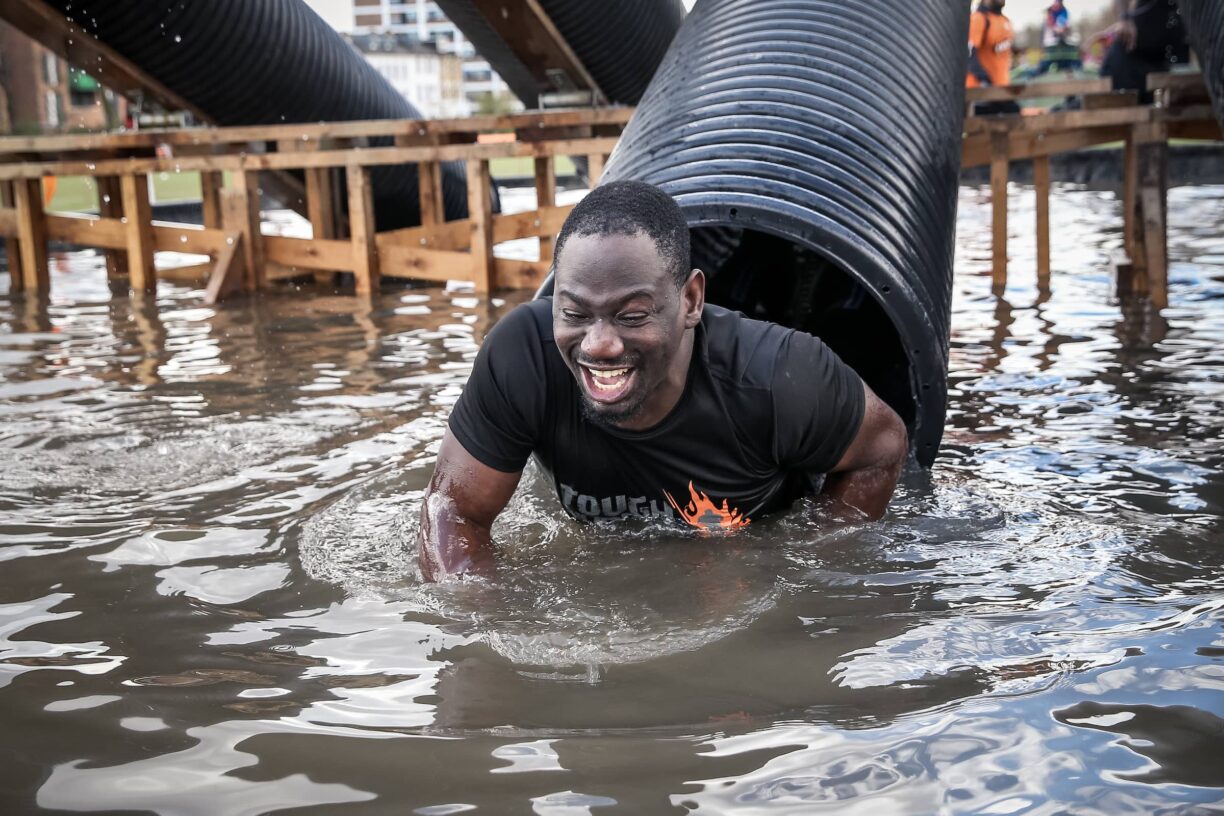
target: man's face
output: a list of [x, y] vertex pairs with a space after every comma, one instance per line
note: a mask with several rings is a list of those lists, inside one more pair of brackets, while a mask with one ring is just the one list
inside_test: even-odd
[[584, 410], [589, 418], [627, 429], [645, 429], [663, 419], [682, 393], [693, 343], [685, 331], [698, 325], [704, 300], [704, 277], [697, 272], [682, 289], [676, 285], [673, 275], [650, 236], [638, 233], [631, 235], [573, 235], [566, 242], [556, 262], [553, 326], [556, 344], [581, 389]]

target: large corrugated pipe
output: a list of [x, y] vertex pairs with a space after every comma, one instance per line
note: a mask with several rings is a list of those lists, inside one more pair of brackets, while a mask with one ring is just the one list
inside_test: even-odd
[[[592, 2], [588, 0], [539, 0], [540, 5], [611, 103], [637, 104], [684, 18], [682, 0], [616, 0], [612, 2]], [[459, 28], [528, 108], [539, 107], [539, 94], [550, 89], [535, 78], [515, 54], [515, 49], [527, 44], [505, 42], [488, 22], [472, 0], [438, 0], [439, 7]]]
[[678, 201], [692, 227], [694, 263], [708, 273], [710, 300], [815, 333], [836, 350], [906, 420], [917, 461], [929, 466], [936, 453], [944, 424], [952, 267], [961, 141], [968, 13], [962, 4], [936, 0], [700, 0], [673, 44], [608, 164], [603, 180], [638, 179], [659, 185]]
[[1186, 20], [1192, 44], [1199, 59], [1218, 122], [1224, 128], [1224, 4], [1217, 0], [1180, 0], [1182, 13]]
[[[420, 118], [420, 113], [302, 0], [46, 0], [83, 31], [111, 47], [220, 125], [250, 125], [393, 118]], [[371, 174], [380, 229], [420, 223], [416, 166], [378, 168]], [[466, 183], [461, 163], [453, 163], [444, 170], [444, 187], [448, 217], [466, 217]]]

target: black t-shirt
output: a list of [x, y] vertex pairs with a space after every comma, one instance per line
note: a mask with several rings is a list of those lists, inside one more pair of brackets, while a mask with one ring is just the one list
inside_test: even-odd
[[817, 338], [707, 304], [696, 337], [685, 392], [668, 416], [649, 430], [627, 431], [592, 422], [583, 416], [580, 389], [554, 342], [550, 297], [516, 307], [493, 328], [480, 349], [472, 375], [449, 420], [450, 429], [470, 455], [497, 471], [518, 472], [532, 453], [553, 479], [562, 505], [573, 518], [673, 518], [698, 527], [736, 527], [787, 506], [809, 489], [811, 478], [832, 469], [859, 430], [864, 410], [864, 389], [859, 377]]

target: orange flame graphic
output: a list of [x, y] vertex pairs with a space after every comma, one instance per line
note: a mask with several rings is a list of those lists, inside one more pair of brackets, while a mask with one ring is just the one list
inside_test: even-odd
[[730, 508], [727, 499], [723, 500], [721, 507], [717, 506], [705, 493], [695, 489], [691, 480], [689, 484], [690, 501], [683, 509], [670, 493], [663, 491], [666, 498], [688, 524], [699, 529], [708, 530], [719, 528], [730, 530], [746, 526], [752, 521], [743, 516], [739, 510]]

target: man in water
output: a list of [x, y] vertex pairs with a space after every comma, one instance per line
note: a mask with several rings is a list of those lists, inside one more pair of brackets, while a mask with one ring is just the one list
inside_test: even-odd
[[554, 260], [555, 295], [515, 307], [486, 337], [465, 390], [453, 410], [421, 511], [418, 555], [426, 580], [467, 573], [490, 575], [496, 570], [490, 527], [509, 500], [531, 454], [552, 477], [563, 508], [576, 519], [668, 519], [704, 530], [740, 528], [820, 487], [836, 512], [851, 517], [879, 519], [892, 495], [909, 447], [903, 422], [831, 350], [814, 337], [704, 303], [705, 275], [690, 266], [688, 227], [677, 204], [663, 191], [642, 182], [620, 181], [598, 187], [572, 210], [557, 239]]

